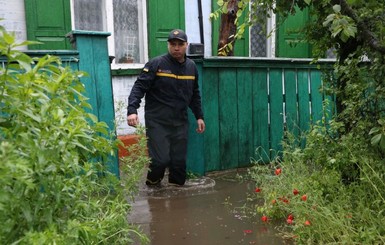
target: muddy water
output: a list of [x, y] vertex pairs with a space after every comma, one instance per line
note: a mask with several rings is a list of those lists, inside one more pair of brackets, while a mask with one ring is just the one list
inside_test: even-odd
[[144, 233], [149, 236], [152, 245], [226, 245], [247, 244], [270, 245], [289, 244], [276, 234], [273, 226], [269, 224], [263, 224], [258, 220], [251, 220], [246, 217], [242, 217], [241, 212], [237, 211], [237, 207], [241, 207], [246, 200], [247, 192], [253, 191], [254, 187], [250, 184], [244, 183], [234, 180], [233, 176], [225, 175], [216, 175], [192, 180], [188, 181], [185, 187], [176, 187], [168, 186], [166, 182], [161, 189], [150, 189], [145, 186], [141, 186], [139, 195], [133, 204], [133, 211], [128, 218], [134, 223], [140, 225]]

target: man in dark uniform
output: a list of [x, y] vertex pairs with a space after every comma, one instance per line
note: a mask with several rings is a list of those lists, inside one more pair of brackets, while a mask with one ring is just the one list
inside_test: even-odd
[[128, 101], [127, 123], [131, 126], [136, 126], [139, 122], [137, 112], [142, 99], [145, 95], [145, 115], [146, 133], [148, 140], [147, 144], [151, 161], [147, 175], [146, 185], [151, 186], [159, 186], [164, 176], [167, 167], [169, 170], [168, 182], [173, 185], [181, 186], [185, 184], [186, 176], [186, 164], [188, 133], [188, 117], [187, 111], [188, 107], [191, 109], [197, 121], [197, 133], [203, 133], [205, 129], [205, 125], [201, 105], [201, 98], [198, 83], [198, 72], [195, 63], [186, 57], [187, 41], [187, 36], [184, 31], [177, 29], [170, 32], [168, 39], [168, 53], [154, 58], [144, 65], [143, 70], [137, 79], [131, 91]]

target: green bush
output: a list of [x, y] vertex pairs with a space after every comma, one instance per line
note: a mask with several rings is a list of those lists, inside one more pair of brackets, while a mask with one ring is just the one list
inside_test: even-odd
[[0, 26], [0, 48], [1, 56], [6, 61], [0, 69], [0, 187], [0, 244], [128, 244], [138, 237], [144, 244], [148, 239], [141, 234], [138, 228], [130, 224], [126, 217], [131, 207], [128, 200], [135, 190], [140, 172], [144, 167], [145, 157], [140, 158], [141, 162], [129, 163], [135, 171], [124, 174], [130, 178], [120, 180], [105, 169], [117, 148], [117, 139], [104, 122], [99, 122], [94, 115], [87, 112], [90, 106], [83, 95], [84, 87], [79, 78], [85, 74], [63, 66], [59, 58], [47, 55], [41, 58], [32, 58], [14, 48], [31, 43], [27, 42], [19, 44], [15, 43], [15, 37]]
[[[332, 123], [328, 129], [321, 126], [315, 126], [306, 136], [307, 146], [303, 149], [298, 148], [293, 140], [285, 145], [282, 160], [274, 160], [269, 166], [256, 164], [249, 173], [260, 191], [251, 196], [251, 205], [252, 214], [266, 215], [269, 220], [278, 222], [280, 229], [285, 236], [295, 240], [299, 244], [385, 244], [385, 184], [384, 177], [385, 167], [383, 160], [374, 147], [367, 143], [368, 139], [363, 139], [356, 135], [348, 134], [341, 138], [333, 139], [328, 135], [336, 135], [339, 125]], [[280, 169], [280, 174], [275, 174], [274, 169]], [[255, 199], [259, 200], [256, 205]]]

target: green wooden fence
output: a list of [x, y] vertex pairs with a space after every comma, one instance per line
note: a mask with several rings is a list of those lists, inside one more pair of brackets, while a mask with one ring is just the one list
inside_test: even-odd
[[[281, 144], [285, 131], [289, 130], [297, 135], [308, 129], [311, 124], [321, 119], [325, 111], [332, 111], [333, 107], [324, 108], [323, 103], [326, 98], [319, 90], [323, 85], [323, 79], [322, 72], [314, 65], [310, 64], [311, 59], [277, 59], [222, 57], [195, 59], [200, 76], [199, 81], [202, 94], [203, 109], [205, 114], [206, 130], [205, 134], [195, 134], [196, 124], [191, 112], [189, 115], [190, 125], [189, 131], [190, 135], [188, 149], [188, 171], [201, 175], [207, 172], [250, 166], [252, 158], [261, 158], [266, 162], [275, 157], [282, 148]], [[90, 98], [93, 113], [97, 116], [99, 120], [107, 123], [112, 131], [114, 127], [114, 111], [110, 64], [107, 49], [107, 41], [108, 33], [98, 32], [74, 31], [70, 33], [75, 50], [71, 51], [42, 51], [28, 52], [34, 56], [49, 54], [58, 55], [74, 69], [86, 71], [90, 76], [82, 78], [86, 88], [86, 96]], [[110, 171], [119, 177], [118, 158], [114, 155], [107, 164]], [[330, 60], [324, 60], [319, 63], [330, 67], [334, 61]]]
[[[304, 131], [308, 130], [311, 124], [321, 120], [325, 112], [334, 110], [332, 106], [325, 107], [323, 103], [326, 99], [332, 100], [320, 92], [323, 82], [322, 71], [315, 65], [310, 64], [311, 59], [270, 59], [220, 58], [202, 58], [196, 60], [200, 73], [200, 82], [206, 127], [206, 132], [202, 135], [196, 135], [195, 130], [195, 120], [190, 113], [190, 138], [187, 164], [189, 171], [200, 174], [208, 172], [250, 166], [252, 158], [262, 159], [266, 162], [278, 155], [282, 149], [281, 143], [283, 139], [285, 130], [289, 130], [297, 135]], [[330, 67], [333, 61], [328, 59], [318, 63], [324, 66]]]

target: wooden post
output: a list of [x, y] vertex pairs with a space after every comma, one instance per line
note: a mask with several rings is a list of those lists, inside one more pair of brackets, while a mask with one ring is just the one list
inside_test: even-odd
[[[195, 174], [201, 176], [205, 174], [204, 148], [203, 139], [205, 133], [199, 135], [196, 131], [197, 125], [195, 117], [190, 110], [188, 114], [189, 120], [189, 137], [187, 155], [187, 172]], [[202, 59], [196, 59], [195, 62], [197, 64], [197, 68], [199, 73], [199, 81], [198, 81], [201, 93], [202, 101], [202, 105], [204, 108], [204, 103], [202, 94], [203, 92], [202, 83], [203, 63]]]
[[[107, 38], [111, 34], [105, 32], [83, 31], [75, 30], [68, 34], [70, 38], [74, 48], [78, 50], [79, 54], [79, 70], [87, 72], [89, 76], [81, 78], [81, 80], [85, 86], [86, 92], [85, 96], [87, 96], [92, 107], [91, 112], [96, 115], [99, 121], [105, 122], [108, 126], [111, 132], [115, 132], [115, 116], [113, 99], [112, 82], [110, 65], [110, 61], [108, 53]], [[119, 177], [118, 156], [117, 151], [116, 154], [109, 159], [107, 168], [112, 173]]]

